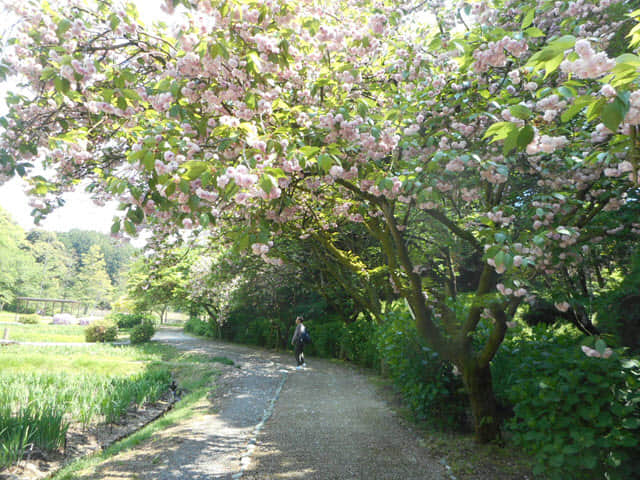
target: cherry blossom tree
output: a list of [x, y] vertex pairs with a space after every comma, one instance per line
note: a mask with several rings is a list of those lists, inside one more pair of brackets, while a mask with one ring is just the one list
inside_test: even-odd
[[[54, 6], [27, 1], [10, 6], [21, 20], [3, 53], [4, 71], [19, 78], [22, 90], [6, 95], [10, 112], [0, 120], [0, 174], [3, 180], [17, 174], [30, 178], [37, 215], [46, 215], [56, 205], [58, 195], [85, 180], [98, 203], [113, 196], [121, 200], [124, 215], [114, 223], [113, 233], [133, 235], [142, 227], [152, 227], [158, 238], [169, 238], [181, 230], [210, 229], [272, 264], [284, 262], [272, 248], [274, 237], [294, 238], [311, 248], [322, 248], [333, 262], [346, 268], [364, 284], [384, 278], [411, 309], [419, 329], [431, 346], [460, 370], [470, 398], [478, 441], [489, 441], [499, 435], [489, 367], [518, 305], [530, 297], [530, 279], [580, 264], [587, 253], [607, 236], [640, 232], [640, 224], [610, 214], [638, 200], [639, 57], [634, 54], [640, 35], [628, 2], [611, 0], [479, 2], [446, 7], [439, 2], [409, 3], [362, 1], [167, 1], [165, 11], [175, 12], [172, 29], [144, 26], [134, 7], [66, 0]], [[337, 233], [356, 223], [384, 255], [383, 266], [336, 243]], [[463, 267], [477, 272], [469, 310], [456, 308], [456, 279]], [[488, 339], [475, 334], [481, 320], [492, 323]], [[40, 162], [56, 173], [50, 177], [31, 167]], [[557, 298], [559, 309], [569, 308], [567, 299]]]

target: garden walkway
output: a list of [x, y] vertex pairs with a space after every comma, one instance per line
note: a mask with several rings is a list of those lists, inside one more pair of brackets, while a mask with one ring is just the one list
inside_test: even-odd
[[154, 339], [193, 353], [203, 353], [231, 358], [236, 363], [219, 378], [220, 387], [215, 398], [204, 399], [198, 406], [197, 414], [163, 431], [142, 445], [121, 453], [75, 478], [90, 479], [187, 480], [238, 479], [264, 480], [279, 479], [329, 480], [369, 479], [376, 480], [445, 480], [449, 478], [442, 463], [421, 446], [417, 436], [395, 416], [391, 409], [377, 396], [375, 388], [366, 375], [354, 368], [319, 359], [310, 359], [308, 369], [298, 371], [292, 368], [292, 356], [225, 343], [195, 339], [176, 329], [162, 329]]

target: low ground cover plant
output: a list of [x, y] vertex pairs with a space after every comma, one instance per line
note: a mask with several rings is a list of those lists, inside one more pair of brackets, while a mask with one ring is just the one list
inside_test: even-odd
[[65, 343], [71, 343], [84, 342], [85, 338], [84, 331], [85, 327], [78, 325], [62, 325], [27, 324], [23, 325], [16, 325], [0, 326], [1, 330], [7, 329], [8, 340], [27, 342], [42, 342]]

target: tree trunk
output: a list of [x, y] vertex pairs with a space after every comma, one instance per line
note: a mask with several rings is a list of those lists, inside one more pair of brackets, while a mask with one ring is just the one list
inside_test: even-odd
[[500, 434], [496, 403], [493, 391], [491, 371], [489, 366], [483, 367], [478, 366], [476, 360], [471, 360], [463, 369], [463, 377], [465, 386], [469, 395], [474, 424], [475, 438], [478, 443], [487, 443], [499, 439]]

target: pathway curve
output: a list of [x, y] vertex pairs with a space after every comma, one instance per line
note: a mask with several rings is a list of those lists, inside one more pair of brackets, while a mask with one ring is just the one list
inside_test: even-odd
[[214, 407], [213, 399], [205, 399], [198, 407], [198, 414], [166, 430], [143, 445], [122, 453], [76, 478], [86, 479], [189, 480], [238, 479], [262, 480], [281, 479], [330, 480], [370, 479], [375, 480], [447, 480], [444, 467], [419, 445], [417, 436], [395, 417], [392, 411], [376, 394], [375, 388], [366, 376], [354, 368], [318, 359], [310, 359], [311, 367], [298, 371], [291, 367], [293, 356], [231, 344], [197, 339], [174, 329], [163, 329], [153, 338], [189, 352], [228, 357], [236, 362], [236, 368], [230, 368], [222, 378], [224, 385]]

